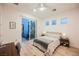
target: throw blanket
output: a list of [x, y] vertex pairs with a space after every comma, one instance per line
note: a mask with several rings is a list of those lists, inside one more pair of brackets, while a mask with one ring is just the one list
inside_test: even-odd
[[33, 45], [40, 49], [41, 51], [45, 52], [47, 50], [48, 46], [52, 41], [53, 43], [53, 40], [44, 39], [40, 38], [41, 39], [35, 39], [33, 43]]

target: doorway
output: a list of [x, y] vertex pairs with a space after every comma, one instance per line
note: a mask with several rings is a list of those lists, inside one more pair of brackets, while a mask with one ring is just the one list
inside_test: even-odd
[[27, 41], [31, 39], [34, 39], [36, 36], [36, 21], [32, 20], [28, 18], [22, 18], [22, 41]]
[[29, 40], [29, 20], [25, 18], [22, 18], [22, 40]]

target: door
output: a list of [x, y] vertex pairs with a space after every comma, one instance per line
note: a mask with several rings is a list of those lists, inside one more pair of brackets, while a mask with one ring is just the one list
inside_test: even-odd
[[30, 39], [34, 39], [35, 37], [36, 32], [36, 28], [35, 23], [37, 22], [33, 21], [30, 21]]
[[29, 40], [29, 19], [26, 18], [22, 18], [22, 38], [26, 39], [24, 40]]

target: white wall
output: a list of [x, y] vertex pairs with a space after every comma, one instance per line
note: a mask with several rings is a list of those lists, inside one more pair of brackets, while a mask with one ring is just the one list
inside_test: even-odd
[[0, 5], [0, 42], [1, 40], [1, 9], [2, 9]]
[[44, 26], [43, 28], [43, 19], [42, 21], [41, 19], [37, 21], [37, 37], [40, 37], [43, 32], [44, 28], [43, 30]]
[[[47, 26], [49, 27], [44, 26], [44, 31], [54, 31], [58, 32], [67, 33], [65, 34], [69, 37], [70, 41], [70, 45], [73, 47], [79, 48], [79, 8], [75, 9], [74, 9], [67, 11], [63, 11], [65, 12], [57, 14], [53, 17], [57, 19], [57, 25], [55, 26], [51, 26], [53, 25]], [[66, 25], [63, 26], [59, 23], [61, 18], [62, 18], [65, 17], [69, 19], [70, 21], [70, 23]], [[47, 20], [52, 21], [50, 19], [54, 19], [52, 17], [49, 19]], [[45, 21], [44, 20], [44, 22], [45, 22]]]
[[[20, 18], [18, 12], [18, 10], [17, 12], [15, 8], [8, 5], [2, 5], [2, 8], [0, 8], [1, 12], [2, 12], [1, 17], [2, 15], [1, 24], [1, 31], [0, 29], [1, 33], [1, 40], [3, 44], [6, 43], [18, 41], [22, 40], [21, 39], [21, 34], [20, 36], [21, 32], [20, 33], [21, 29], [20, 22]], [[9, 29], [9, 23], [10, 21], [15, 22], [16, 22], [16, 29]], [[1, 11], [1, 9], [2, 9], [2, 10]]]

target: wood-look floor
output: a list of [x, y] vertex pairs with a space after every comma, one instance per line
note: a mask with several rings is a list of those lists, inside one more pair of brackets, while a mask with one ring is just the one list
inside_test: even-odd
[[44, 53], [42, 52], [31, 44], [33, 44], [33, 41], [28, 41], [30, 42], [24, 42], [22, 45], [22, 47], [20, 53], [21, 56], [44, 56]]
[[69, 47], [60, 46], [60, 48], [59, 46], [53, 55], [56, 56], [79, 56], [79, 49], [71, 47], [67, 48]]
[[[44, 56], [44, 53], [40, 51], [40, 50], [33, 46], [32, 45], [32, 41], [31, 41], [27, 43], [24, 43], [20, 53], [21, 56]], [[79, 49], [71, 47], [68, 48], [63, 46], [59, 46], [54, 53], [54, 54], [51, 55], [54, 56], [79, 56]]]

